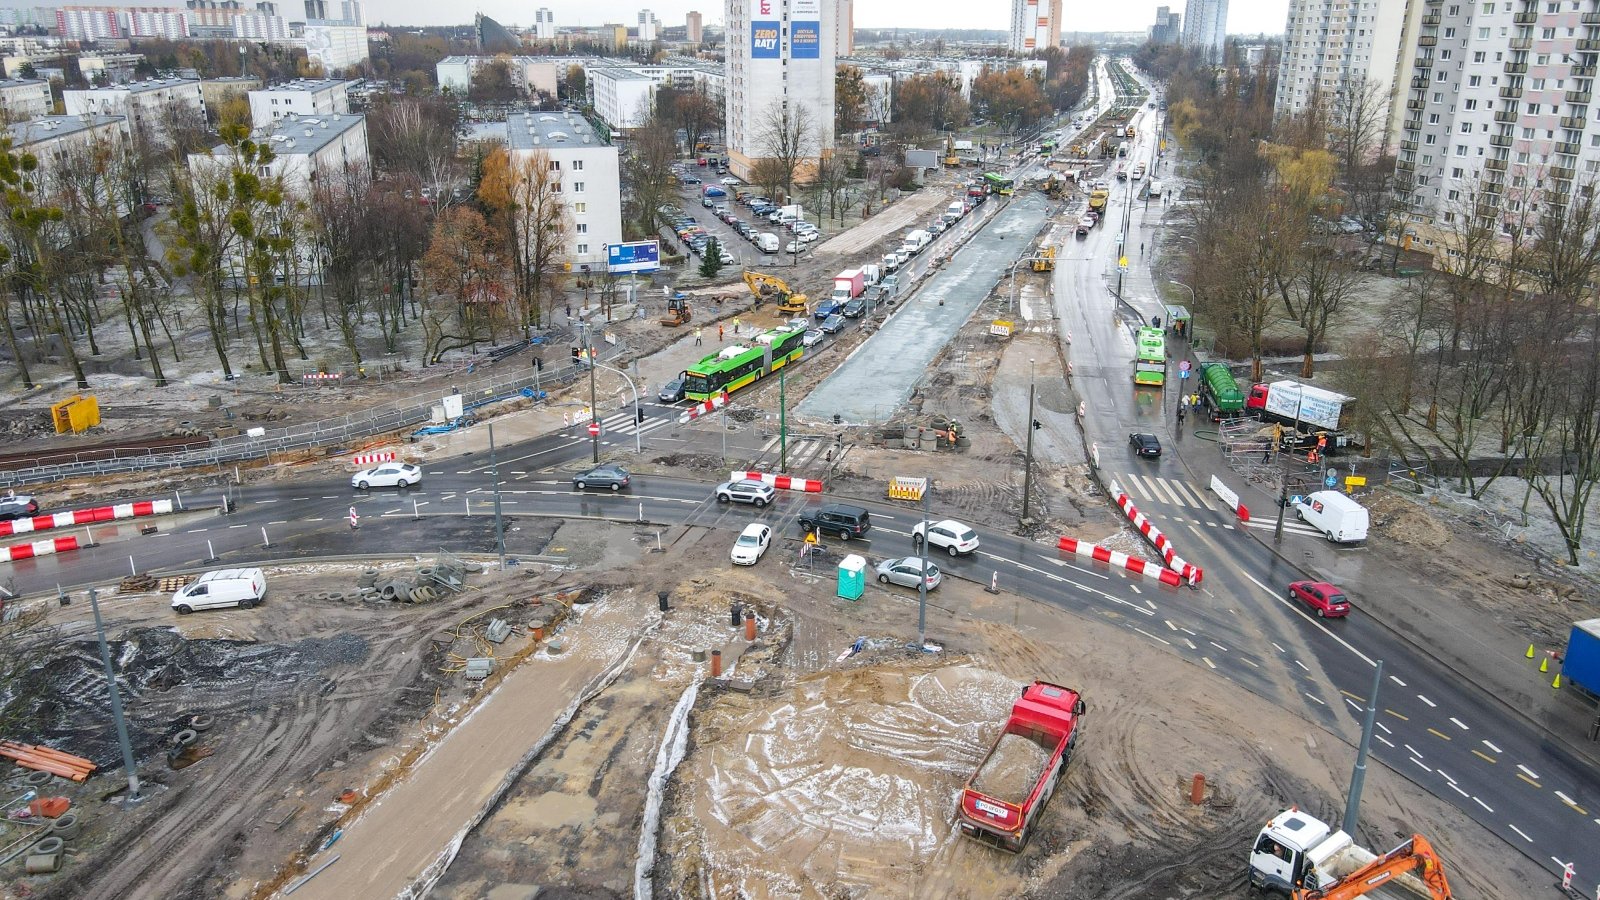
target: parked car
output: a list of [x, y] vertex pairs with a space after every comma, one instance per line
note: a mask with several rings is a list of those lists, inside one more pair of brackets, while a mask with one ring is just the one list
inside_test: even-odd
[[862, 507], [839, 503], [831, 503], [801, 513], [797, 520], [803, 532], [817, 531], [821, 534], [834, 534], [843, 540], [865, 536], [871, 528], [870, 512]]
[[835, 313], [824, 320], [821, 326], [821, 330], [828, 334], [835, 334], [841, 331], [844, 327], [846, 323], [845, 317], [841, 314]]
[[658, 395], [658, 399], [665, 403], [675, 403], [684, 399], [686, 375], [681, 373], [664, 384]]
[[941, 220], [934, 220], [927, 228], [930, 234], [937, 235], [942, 233], [946, 228], [946, 224]]
[[841, 314], [847, 318], [860, 318], [865, 314], [866, 308], [866, 300], [862, 297], [857, 297], [846, 302], [841, 310]]
[[815, 229], [808, 231], [799, 233], [798, 240], [803, 246], [820, 240], [822, 236], [820, 231]]
[[882, 286], [876, 284], [867, 287], [860, 299], [865, 303], [868, 309], [873, 309], [876, 305], [885, 301], [886, 297]]
[[731, 561], [736, 565], [756, 565], [769, 547], [772, 533], [770, 526], [759, 523], [752, 523], [744, 528], [731, 550]]
[[743, 480], [724, 482], [715, 489], [715, 497], [719, 502], [728, 503], [737, 502], [750, 504], [760, 508], [774, 501], [777, 490], [771, 485], [761, 481], [745, 479]]
[[803, 248], [803, 244], [799, 239], [789, 241], [784, 247], [783, 252], [793, 254], [797, 253]]
[[1161, 453], [1161, 448], [1159, 440], [1156, 435], [1149, 433], [1131, 433], [1129, 437], [1129, 442], [1137, 456], [1159, 457]]
[[619, 491], [630, 484], [631, 476], [627, 470], [618, 465], [602, 465], [574, 475], [571, 481], [577, 490], [587, 490], [590, 486], [599, 487], [607, 487], [614, 492]]
[[1327, 582], [1307, 581], [1297, 581], [1288, 585], [1287, 593], [1290, 600], [1305, 603], [1320, 617], [1346, 617], [1350, 611], [1350, 605], [1346, 596], [1339, 588]]
[[9, 492], [6, 496], [0, 498], [0, 519], [6, 520], [33, 516], [39, 512], [40, 506], [34, 497], [30, 495], [17, 495]]
[[913, 588], [917, 588], [925, 576], [928, 590], [936, 589], [942, 581], [942, 575], [936, 564], [929, 560], [924, 570], [922, 559], [918, 557], [905, 557], [886, 560], [878, 565], [875, 570], [879, 581]]
[[[941, 548], [953, 557], [974, 552], [980, 544], [978, 536], [972, 528], [955, 520], [945, 520], [928, 525], [929, 548]], [[923, 524], [919, 522], [913, 529], [912, 534], [913, 545], [919, 547], [923, 539]]]
[[218, 570], [204, 573], [199, 578], [175, 591], [171, 601], [172, 608], [182, 616], [199, 609], [229, 607], [252, 608], [263, 600], [266, 592], [265, 576], [260, 568], [243, 568]]
[[363, 490], [373, 487], [399, 487], [403, 488], [419, 484], [422, 478], [422, 472], [419, 467], [408, 463], [390, 462], [360, 471], [351, 476], [351, 486]]
[[727, 176], [720, 179], [720, 181], [723, 185], [734, 186], [742, 183], [738, 178], [731, 176]]
[[830, 299], [826, 299], [818, 302], [813, 311], [813, 317], [820, 321], [824, 320], [840, 311], [840, 304]]
[[702, 179], [691, 175], [685, 175], [680, 177], [680, 182], [686, 186], [702, 184]]
[[804, 347], [811, 347], [823, 340], [826, 333], [819, 328], [813, 328], [806, 331], [802, 339], [802, 343]]

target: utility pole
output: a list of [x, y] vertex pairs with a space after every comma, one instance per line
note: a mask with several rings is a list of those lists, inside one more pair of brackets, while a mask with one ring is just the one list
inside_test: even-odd
[[920, 654], [926, 645], [927, 570], [928, 566], [929, 527], [928, 514], [928, 495], [931, 491], [933, 482], [930, 477], [925, 484], [921, 499], [922, 525], [922, 539], [919, 543], [920, 564], [919, 591], [919, 621], [918, 625], [919, 637], [917, 650]]
[[1356, 762], [1353, 770], [1349, 795], [1342, 825], [1343, 832], [1354, 837], [1359, 818], [1359, 810], [1361, 795], [1363, 790], [1370, 745], [1375, 726], [1379, 691], [1381, 687], [1383, 668], [1383, 659], [1376, 662], [1373, 686], [1369, 700]]
[[1029, 518], [1031, 493], [1031, 476], [1034, 433], [1037, 428], [1035, 420], [1035, 382], [1032, 374], [1034, 361], [1030, 358], [1030, 386], [1025, 457], [1022, 515], [1021, 518], [1025, 524]]
[[138, 803], [142, 798], [140, 794], [140, 784], [122, 706], [97, 597], [97, 589], [90, 587], [88, 595], [95, 622], [96, 633], [101, 657], [107, 680], [110, 707], [127, 777], [129, 789], [126, 804]]
[[[598, 425], [599, 421], [596, 394], [596, 386], [595, 363], [589, 324], [585, 321], [579, 323], [583, 339], [585, 355], [589, 370], [590, 396], [590, 402], [589, 406], [592, 425]], [[591, 437], [592, 449], [592, 460], [594, 464], [599, 464], [599, 434], [597, 429]]]
[[780, 471], [787, 471], [786, 397], [786, 383], [785, 378], [787, 365], [780, 372], [779, 384], [780, 388], [779, 414], [780, 436]]
[[1285, 510], [1288, 498], [1287, 489], [1287, 474], [1280, 470], [1280, 493], [1274, 535], [1274, 543], [1281, 542]]
[[491, 472], [494, 496], [494, 504], [495, 530], [500, 569], [503, 573], [506, 563], [505, 544], [500, 485], [493, 425], [491, 421], [488, 425], [489, 446], [491, 459]]

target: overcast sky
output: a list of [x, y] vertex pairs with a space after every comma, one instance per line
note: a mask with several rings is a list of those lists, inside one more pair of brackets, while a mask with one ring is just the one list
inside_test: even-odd
[[[685, 12], [699, 9], [708, 25], [724, 20], [723, 0], [475, 0], [471, 3], [443, 3], [438, 0], [368, 0], [366, 7], [369, 24], [443, 25], [469, 22], [473, 12], [480, 12], [508, 25], [532, 25], [533, 11], [540, 6], [552, 9], [559, 25], [596, 25], [612, 21], [635, 26], [639, 9], [650, 8], [663, 25], [683, 25]], [[964, 27], [1002, 30], [1008, 27], [1011, 0], [855, 0], [855, 26], [870, 28], [907, 27], [942, 28]], [[1119, 31], [1143, 30], [1152, 23], [1158, 3], [1151, 0], [1111, 3], [1093, 0], [1063, 0], [1066, 30]], [[1230, 0], [1227, 31], [1231, 33], [1282, 32], [1289, 0]], [[1181, 13], [1183, 0], [1163, 0]], [[280, 10], [299, 5], [293, 0], [280, 0]], [[139, 5], [157, 5], [151, 0], [145, 0]]]

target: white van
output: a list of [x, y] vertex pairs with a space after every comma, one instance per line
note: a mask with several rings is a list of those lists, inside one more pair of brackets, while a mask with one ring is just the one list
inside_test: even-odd
[[949, 204], [944, 215], [947, 221], [954, 221], [959, 219], [964, 214], [965, 210], [963, 202], [958, 200]]
[[205, 573], [195, 581], [179, 589], [172, 597], [171, 606], [180, 614], [187, 614], [199, 609], [230, 607], [250, 608], [258, 604], [264, 597], [266, 589], [264, 574], [260, 568], [218, 570]]
[[1297, 506], [1297, 514], [1300, 519], [1323, 533], [1330, 542], [1347, 543], [1365, 540], [1368, 534], [1369, 515], [1366, 509], [1349, 497], [1336, 491], [1319, 491], [1306, 496]]
[[898, 254], [894, 252], [890, 252], [882, 257], [880, 264], [881, 269], [885, 272], [894, 272], [900, 267], [900, 260]]

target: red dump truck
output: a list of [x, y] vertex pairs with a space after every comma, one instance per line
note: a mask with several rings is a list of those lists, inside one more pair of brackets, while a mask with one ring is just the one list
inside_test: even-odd
[[1028, 841], [1032, 825], [1043, 810], [1065, 772], [1079, 733], [1079, 720], [1085, 712], [1085, 704], [1076, 690], [1037, 680], [1023, 690], [998, 738], [962, 791], [957, 822], [963, 834], [1012, 852], [1020, 852]]

